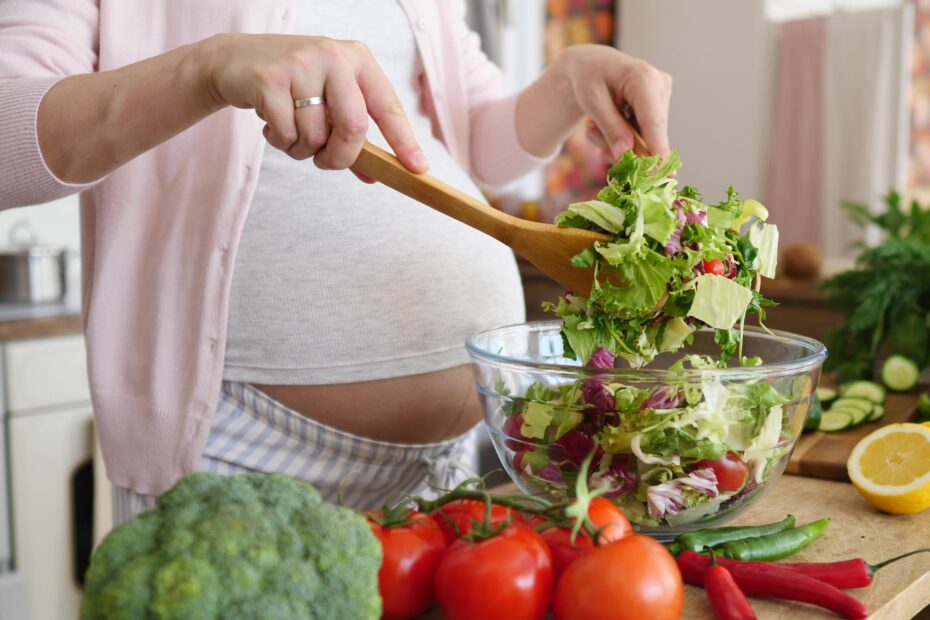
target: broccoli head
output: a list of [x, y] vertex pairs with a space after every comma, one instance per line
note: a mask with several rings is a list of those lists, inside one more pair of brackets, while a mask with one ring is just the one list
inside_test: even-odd
[[85, 595], [81, 609], [81, 620], [205, 620], [220, 619], [281, 620], [327, 620], [379, 618], [381, 610], [377, 576], [381, 561], [381, 548], [364, 518], [350, 510], [325, 502], [312, 486], [285, 476], [253, 474], [230, 476], [199, 472], [186, 477], [159, 499], [156, 507], [110, 532], [94, 555], [85, 580]]

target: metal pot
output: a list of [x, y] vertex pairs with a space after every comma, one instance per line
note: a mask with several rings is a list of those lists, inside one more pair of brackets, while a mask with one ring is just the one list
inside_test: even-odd
[[0, 302], [9, 303], [44, 303], [62, 301], [66, 292], [67, 251], [59, 246], [38, 245], [36, 233], [27, 222], [21, 221], [12, 225], [9, 232], [9, 247], [0, 247]]

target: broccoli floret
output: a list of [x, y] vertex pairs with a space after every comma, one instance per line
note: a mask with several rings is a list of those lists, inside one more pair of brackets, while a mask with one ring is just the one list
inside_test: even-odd
[[81, 620], [211, 620], [215, 619], [286, 620], [327, 620], [379, 618], [381, 610], [377, 576], [381, 561], [381, 548], [364, 518], [350, 510], [323, 501], [313, 487], [286, 476], [251, 474], [228, 477], [210, 473], [189, 475], [159, 499], [156, 507], [112, 531], [95, 553], [85, 579], [85, 595], [81, 609]]

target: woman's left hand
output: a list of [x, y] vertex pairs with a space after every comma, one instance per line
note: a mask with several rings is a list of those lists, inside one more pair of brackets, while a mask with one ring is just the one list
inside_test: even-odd
[[614, 161], [634, 145], [632, 131], [620, 111], [626, 106], [632, 109], [647, 147], [652, 154], [668, 155], [669, 151], [668, 120], [672, 81], [670, 75], [641, 60], [606, 45], [585, 45], [570, 46], [556, 57], [539, 79], [522, 93], [518, 106], [517, 127], [521, 143], [532, 153], [542, 156], [560, 144], [582, 116], [589, 116], [588, 136], [605, 150], [605, 156]]

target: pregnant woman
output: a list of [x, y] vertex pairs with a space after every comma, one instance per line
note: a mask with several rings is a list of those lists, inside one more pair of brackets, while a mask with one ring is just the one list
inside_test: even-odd
[[595, 140], [613, 158], [633, 144], [618, 108], [631, 105], [651, 151], [664, 154], [671, 78], [643, 62], [607, 47], [583, 46], [567, 49], [524, 92], [504, 94], [498, 69], [485, 58], [464, 20], [464, 3], [450, 0], [209, 0], [186, 2], [79, 0], [6, 0], [0, 13], [0, 207], [16, 207], [82, 191], [83, 312], [93, 404], [108, 474], [115, 487], [115, 518], [118, 523], [147, 508], [182, 476], [195, 471], [284, 473], [311, 482], [329, 499], [368, 509], [405, 493], [453, 484], [474, 449], [471, 431], [480, 418], [462, 342], [477, 330], [523, 321], [522, 283], [508, 248], [381, 185], [363, 183], [348, 171], [366, 138], [392, 151], [414, 172], [426, 171], [475, 196], [484, 188], [505, 183], [548, 161], [574, 126], [588, 116]]

